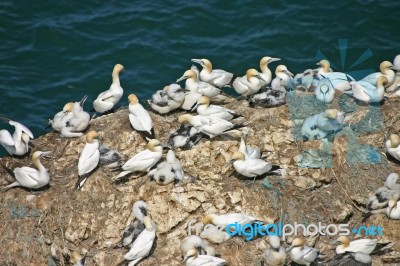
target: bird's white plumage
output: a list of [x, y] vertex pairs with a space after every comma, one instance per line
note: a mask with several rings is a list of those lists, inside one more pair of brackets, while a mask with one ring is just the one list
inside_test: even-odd
[[86, 143], [80, 155], [78, 163], [78, 172], [79, 176], [89, 173], [94, 170], [97, 166], [99, 162], [100, 156], [99, 148], [99, 144], [98, 140], [94, 139], [92, 143]]
[[149, 113], [140, 103], [135, 103], [137, 104], [129, 104], [129, 113], [130, 111], [129, 118], [130, 122], [132, 126], [135, 130], [141, 131], [145, 131], [151, 134], [151, 130], [153, 127], [153, 123], [151, 117]]

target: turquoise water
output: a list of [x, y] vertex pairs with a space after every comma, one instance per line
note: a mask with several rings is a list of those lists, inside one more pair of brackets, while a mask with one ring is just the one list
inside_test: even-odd
[[[318, 50], [343, 71], [376, 69], [381, 61], [387, 59], [391, 61], [400, 51], [399, 46], [400, 42], [399, 25], [400, 1], [340, 1], [336, 3], [325, 1], [307, 1], [305, 6], [295, 1], [284, 3], [276, 1], [212, 1], [193, 3], [187, 1], [56, 1], [18, 1], [2, 0], [0, 4], [0, 114], [27, 125], [36, 136], [45, 133], [46, 122], [69, 101], [77, 101], [87, 94], [89, 98], [85, 109], [92, 109], [91, 103], [99, 93], [109, 88], [112, 69], [115, 63], [124, 64], [126, 71], [120, 75], [125, 94], [121, 105], [127, 105], [127, 94], [134, 92], [141, 98], [149, 98], [152, 92], [172, 83], [191, 66], [190, 58], [207, 58], [211, 60], [215, 68], [222, 68], [242, 75], [248, 67], [257, 67], [262, 56], [280, 57], [292, 72], [296, 73], [315, 66]], [[347, 47], [341, 47], [347, 53], [342, 61], [338, 45], [338, 39], [347, 39]], [[350, 68], [364, 52], [367, 59]], [[10, 128], [0, 121], [0, 128]]]

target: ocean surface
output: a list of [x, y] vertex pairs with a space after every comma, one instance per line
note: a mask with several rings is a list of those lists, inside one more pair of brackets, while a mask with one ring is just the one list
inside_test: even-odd
[[[248, 68], [259, 68], [259, 60], [264, 56], [280, 57], [291, 72], [297, 73], [309, 68], [315, 68], [315, 63], [325, 57], [333, 63], [338, 71], [376, 71], [382, 60], [392, 60], [400, 51], [400, 1], [307, 1], [302, 4], [298, 1], [199, 1], [94, 1], [18, 1], [1, 0], [0, 5], [0, 115], [21, 122], [30, 128], [36, 137], [46, 133], [47, 121], [69, 101], [78, 101], [85, 95], [89, 96], [84, 109], [92, 110], [92, 102], [99, 93], [109, 88], [114, 64], [120, 63], [126, 67], [120, 77], [125, 93], [119, 105], [127, 105], [127, 94], [136, 93], [141, 100], [149, 98], [153, 92], [175, 81], [192, 65], [190, 58], [209, 58], [215, 68], [220, 68], [243, 75]], [[13, 129], [7, 124], [0, 120], [0, 128]], [[0, 147], [0, 155], [5, 153]], [[274, 62], [272, 69], [278, 64]]]

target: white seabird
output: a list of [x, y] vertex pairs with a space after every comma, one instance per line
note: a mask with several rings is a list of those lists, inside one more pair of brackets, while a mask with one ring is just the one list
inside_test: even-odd
[[320, 79], [325, 78], [329, 79], [334, 88], [339, 91], [344, 92], [351, 90], [351, 86], [349, 82], [350, 81], [354, 81], [356, 80], [349, 75], [345, 73], [341, 72], [335, 72], [327, 71], [328, 69], [331, 70], [330, 68], [330, 64], [328, 60], [322, 60], [316, 65], [321, 65], [321, 67], [318, 72], [318, 76]]
[[321, 60], [317, 63], [315, 64], [320, 66], [317, 70], [317, 74], [320, 76], [325, 74], [333, 72], [333, 71], [330, 67], [330, 62], [328, 60], [324, 59], [322, 60]]
[[347, 236], [340, 236], [337, 240], [331, 243], [332, 244], [339, 243], [341, 244], [336, 247], [336, 252], [337, 254], [341, 254], [347, 252], [360, 252], [366, 254], [370, 254], [374, 252], [375, 251], [380, 250], [391, 244], [391, 242], [383, 243], [378, 243], [378, 239], [359, 239], [351, 241], [349, 239]]
[[372, 259], [370, 255], [359, 252], [355, 252], [355, 253], [351, 252], [347, 252], [345, 253], [336, 255], [325, 265], [330, 266], [371, 266], [372, 264]]
[[[391, 86], [386, 87], [386, 91], [389, 92], [393, 92], [400, 88], [400, 54], [396, 56], [393, 61], [393, 70], [395, 70], [396, 71], [394, 80], [392, 84], [393, 85], [389, 85]], [[398, 93], [400, 93], [399, 90]], [[400, 95], [399, 96], [396, 97], [399, 97]]]
[[245, 76], [241, 77], [238, 77], [233, 81], [232, 86], [237, 93], [241, 95], [246, 96], [252, 95], [258, 92], [261, 88], [262, 82], [261, 84], [262, 77], [261, 77], [259, 72], [255, 69], [248, 69]]
[[231, 158], [231, 162], [233, 162], [234, 169], [235, 169], [237, 173], [244, 177], [251, 178], [256, 178], [262, 176], [267, 173], [269, 172], [273, 172], [277, 173], [282, 174], [282, 170], [280, 169], [272, 171], [270, 170], [274, 167], [273, 166], [272, 164], [261, 159], [253, 158], [248, 158], [246, 159], [244, 154], [243, 153], [238, 151], [233, 154]]
[[72, 251], [71, 256], [71, 260], [74, 266], [86, 266], [86, 254], [82, 255], [82, 254], [75, 250], [76, 251]]
[[10, 132], [4, 129], [0, 131], [0, 145], [3, 146], [10, 155], [14, 155], [21, 156], [26, 154], [29, 150], [29, 141], [34, 138], [32, 133], [27, 127], [20, 123], [10, 120], [6, 118], [0, 117], [2, 119], [6, 121], [15, 128], [13, 135], [11, 136]]
[[363, 102], [368, 103], [375, 102], [379, 102], [383, 100], [385, 91], [384, 85], [388, 83], [388, 79], [384, 76], [380, 76], [377, 80], [376, 82], [376, 86], [371, 84], [371, 83], [361, 80], [362, 81], [354, 81], [350, 82], [350, 83], [352, 87], [353, 97]]
[[180, 247], [182, 254], [184, 255], [191, 249], [197, 249], [200, 255], [206, 255], [213, 256], [217, 255], [217, 253], [214, 247], [210, 245], [208, 241], [204, 240], [200, 237], [196, 235], [189, 235], [181, 242]]
[[197, 92], [204, 96], [213, 97], [219, 95], [221, 91], [217, 88], [209, 83], [205, 82], [199, 80], [196, 72], [192, 69], [186, 71], [185, 72], [182, 77], [178, 78], [176, 82], [182, 81], [182, 80], [186, 79], [185, 85], [185, 89], [191, 92]]
[[82, 188], [83, 185], [90, 174], [97, 166], [99, 162], [100, 157], [99, 146], [98, 135], [96, 131], [89, 131], [86, 136], [86, 143], [80, 155], [78, 165], [78, 173], [79, 177], [75, 187], [78, 189]]
[[203, 238], [207, 239], [211, 242], [216, 244], [220, 244], [230, 239], [232, 237], [226, 232], [225, 228], [220, 228], [216, 226], [212, 226], [214, 227], [207, 227], [207, 229], [203, 230], [200, 235]]
[[73, 116], [72, 110], [73, 112], [74, 103], [72, 102], [68, 102], [68, 103], [64, 105], [63, 110], [59, 112], [55, 115], [53, 119], [49, 119], [48, 125], [49, 124], [54, 130], [61, 132], [64, 127], [66, 127], [66, 122], [70, 120]]
[[211, 62], [207, 59], [191, 59], [191, 61], [200, 64], [203, 68], [200, 73], [199, 77], [201, 81], [207, 82], [218, 88], [220, 88], [226, 86], [230, 86], [235, 78], [234, 74], [231, 73], [224, 70], [218, 69], [213, 69], [212, 66]]
[[210, 99], [210, 98], [206, 96], [202, 96], [197, 102], [197, 104], [193, 107], [193, 111], [195, 108], [196, 110], [199, 115], [216, 117], [219, 118], [226, 120], [231, 120], [240, 117], [240, 115], [236, 114], [236, 112], [232, 110], [224, 108], [224, 107], [216, 105], [210, 105], [211, 100]]
[[400, 161], [400, 136], [396, 134], [391, 134], [389, 138], [385, 143], [386, 151], [395, 159], [399, 161]]
[[168, 146], [172, 147], [173, 148], [180, 148], [186, 150], [197, 144], [201, 139], [203, 136], [209, 137], [200, 131], [200, 130], [193, 126], [187, 123], [183, 123], [179, 129], [171, 134], [168, 140]]
[[277, 77], [272, 80], [270, 89], [268, 88], [261, 89], [260, 92], [257, 93], [249, 96], [248, 99], [250, 107], [259, 106], [265, 108], [269, 108], [276, 107], [282, 105], [286, 103], [285, 97], [286, 95], [286, 91], [285, 87], [282, 86], [281, 77]]
[[227, 265], [225, 260], [222, 259], [217, 257], [206, 255], [199, 255], [199, 252], [194, 247], [193, 249], [189, 249], [184, 258], [184, 260], [185, 266], [222, 266]]
[[244, 154], [245, 158], [246, 159], [250, 158], [259, 159], [261, 158], [261, 151], [258, 147], [254, 146], [247, 146], [248, 130], [244, 128], [241, 134], [241, 139], [239, 149], [238, 151]]
[[[177, 84], [172, 84], [170, 85], [163, 88], [165, 89], [158, 91], [153, 95], [151, 100], [148, 100], [150, 107], [155, 111], [161, 114], [165, 114], [170, 112], [181, 107], [185, 99], [185, 94], [182, 88]], [[155, 95], [161, 95], [156, 97]]]
[[120, 81], [119, 76], [120, 72], [124, 70], [124, 67], [120, 64], [116, 64], [113, 69], [112, 74], [112, 83], [109, 89], [99, 94], [97, 98], [93, 103], [94, 110], [99, 113], [104, 113], [109, 111], [112, 110], [122, 97], [123, 93], [123, 89], [120, 84]]
[[206, 225], [208, 224], [212, 224], [219, 227], [224, 228], [228, 225], [238, 223], [239, 225], [252, 224], [257, 223], [259, 222], [263, 224], [262, 221], [252, 216], [242, 213], [226, 213], [228, 214], [223, 214], [219, 215], [215, 214], [210, 214], [206, 215], [203, 219], [203, 223]]
[[[61, 130], [61, 136], [64, 137], [78, 137], [83, 136], [83, 135], [82, 131], [87, 130], [85, 129], [89, 126], [90, 118], [90, 114], [83, 110], [83, 108], [84, 104], [88, 96], [84, 96], [80, 102], [75, 102], [73, 105], [72, 113], [72, 117], [68, 120], [66, 120], [65, 125]], [[66, 116], [69, 117], [69, 115]]]
[[123, 171], [115, 178], [118, 179], [127, 175], [134, 172], [147, 172], [160, 160], [162, 156], [162, 152], [163, 148], [161, 143], [155, 139], [151, 139], [147, 145], [147, 149], [142, 151], [138, 153], [126, 162], [122, 167]]
[[387, 82], [384, 87], [388, 87], [392, 85], [395, 79], [395, 72], [391, 69], [393, 69], [393, 65], [391, 62], [387, 61], [383, 61], [380, 65], [380, 72], [376, 72], [371, 74], [367, 76], [362, 79], [361, 80], [365, 81], [375, 86], [377, 86], [377, 82], [379, 77], [384, 76], [387, 78]]
[[335, 109], [327, 109], [327, 110], [318, 114], [308, 117], [303, 123], [301, 129], [301, 133], [304, 141], [308, 141], [306, 140], [322, 139], [339, 131], [343, 128], [344, 118], [344, 112], [340, 112]]
[[150, 255], [153, 247], [156, 236], [156, 226], [149, 216], [144, 216], [143, 221], [145, 228], [136, 239], [132, 244], [129, 252], [125, 254], [124, 258], [126, 261], [130, 261], [128, 265], [133, 266], [143, 259]]
[[294, 75], [289, 71], [285, 65], [278, 65], [275, 71], [275, 75], [281, 79], [281, 83], [283, 87], [287, 90], [291, 90], [293, 88], [294, 82], [293, 77]]
[[98, 166], [103, 166], [107, 168], [114, 169], [119, 167], [123, 165], [125, 163], [124, 162], [121, 155], [117, 151], [110, 148], [102, 144], [100, 144], [99, 149], [100, 155], [99, 162]]
[[243, 125], [237, 125], [225, 120], [216, 117], [204, 116], [199, 115], [195, 116], [189, 114], [185, 114], [178, 117], [179, 124], [187, 123], [186, 122], [190, 124], [211, 138], [213, 138], [226, 132], [239, 128], [243, 127]]
[[300, 238], [295, 238], [292, 242], [291, 246], [288, 251], [292, 261], [300, 265], [304, 265], [308, 266], [312, 264], [318, 257], [319, 253], [319, 250], [311, 247], [307, 246], [304, 245], [304, 240]]
[[45, 186], [49, 183], [50, 178], [47, 170], [41, 163], [40, 158], [48, 155], [52, 152], [35, 151], [32, 156], [32, 161], [37, 169], [29, 167], [17, 167], [12, 171], [4, 166], [5, 170], [16, 179], [16, 181], [4, 187], [3, 190], [7, 190], [13, 187], [20, 186], [25, 187], [31, 189], [37, 189], [41, 188]]
[[261, 80], [261, 86], [263, 87], [267, 85], [271, 82], [272, 78], [272, 73], [268, 66], [269, 63], [275, 62], [281, 60], [280, 58], [274, 58], [267, 56], [266, 56], [261, 59], [259, 64], [261, 72], [260, 74]]
[[400, 203], [398, 195], [395, 197], [389, 200], [388, 205], [386, 212], [387, 217], [391, 219], [398, 220], [400, 219]]
[[182, 181], [184, 177], [184, 173], [182, 169], [181, 164], [177, 158], [175, 156], [175, 152], [174, 154], [173, 150], [169, 150], [166, 157], [166, 161], [163, 162], [158, 164], [157, 167], [151, 170], [148, 175], [150, 179], [161, 185], [166, 185], [172, 182], [176, 183]]
[[277, 236], [270, 235], [268, 238], [269, 247], [264, 251], [263, 255], [264, 265], [267, 266], [282, 266], [285, 264], [286, 258], [286, 252], [284, 248], [280, 244], [280, 238]]
[[335, 90], [332, 84], [328, 78], [323, 77], [323, 78], [319, 80], [318, 84], [314, 92], [317, 99], [321, 101], [326, 103], [330, 103], [334, 100], [335, 94]]
[[139, 102], [138, 98], [134, 94], [130, 94], [128, 97], [129, 103], [129, 120], [132, 126], [136, 131], [140, 132], [145, 133], [145, 136], [150, 139], [154, 139], [155, 137], [153, 126], [153, 123], [151, 117], [149, 113]]
[[385, 208], [388, 206], [388, 203], [391, 198], [397, 194], [400, 194], [400, 184], [396, 183], [399, 178], [398, 174], [394, 173], [392, 173], [387, 176], [384, 186], [380, 187], [374, 191], [374, 192], [368, 199], [367, 205], [366, 206], [369, 211]]

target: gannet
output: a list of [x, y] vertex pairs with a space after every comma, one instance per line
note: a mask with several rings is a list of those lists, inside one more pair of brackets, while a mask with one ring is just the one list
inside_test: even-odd
[[361, 80], [365, 81], [375, 86], [377, 86], [377, 81], [379, 77], [384, 76], [387, 78], [387, 83], [385, 84], [385, 88], [390, 86], [393, 84], [395, 77], [395, 72], [391, 69], [393, 69], [393, 65], [391, 62], [387, 61], [383, 61], [380, 65], [380, 72], [376, 72], [371, 74], [367, 76], [362, 79]]
[[397, 194], [400, 194], [400, 184], [396, 183], [399, 177], [397, 173], [392, 173], [387, 176], [384, 186], [380, 187], [374, 191], [374, 192], [368, 199], [367, 205], [366, 206], [369, 211], [374, 210], [385, 208], [388, 206], [388, 203], [391, 198]]
[[256, 218], [252, 216], [242, 213], [226, 213], [228, 214], [223, 214], [219, 215], [215, 214], [210, 214], [206, 215], [203, 219], [203, 223], [206, 225], [208, 224], [212, 224], [219, 227], [224, 228], [228, 225], [238, 223], [239, 225], [252, 224], [257, 223], [259, 222], [263, 224], [263, 222]]
[[185, 123], [186, 124], [182, 124], [180, 128], [176, 131], [171, 134], [168, 140], [168, 146], [172, 147], [173, 148], [180, 148], [185, 150], [189, 149], [195, 145], [200, 141], [202, 137], [208, 137], [208, 136], [201, 132], [201, 131], [194, 127], [189, 124]]
[[177, 84], [171, 84], [171, 85], [164, 87], [163, 91], [159, 91], [155, 93], [160, 93], [158, 94], [163, 95], [166, 91], [166, 95], [167, 97], [165, 101], [165, 96], [162, 96], [159, 102], [155, 101], [156, 98], [152, 97], [152, 99], [148, 101], [148, 102], [152, 109], [156, 111], [161, 114], [165, 114], [174, 110], [182, 106], [183, 103], [185, 99], [185, 95], [182, 88]]
[[156, 236], [156, 226], [149, 216], [144, 216], [143, 221], [145, 228], [136, 239], [132, 244], [129, 252], [125, 254], [124, 258], [126, 261], [130, 261], [128, 265], [133, 266], [143, 259], [147, 257], [151, 254], [152, 249]]
[[66, 126], [66, 122], [68, 121], [72, 118], [73, 114], [72, 112], [73, 110], [74, 103], [72, 102], [68, 102], [68, 103], [64, 105], [63, 110], [59, 112], [55, 115], [53, 119], [49, 119], [48, 125], [49, 124], [54, 130], [61, 132], [62, 129]]
[[97, 165], [102, 166], [103, 166], [107, 168], [114, 169], [119, 167], [123, 165], [125, 163], [124, 162], [121, 156], [118, 152], [118, 151], [112, 149], [102, 144], [101, 144], [98, 149], [100, 153], [99, 164]]
[[304, 265], [308, 266], [312, 264], [317, 259], [319, 254], [319, 250], [311, 247], [307, 246], [304, 245], [304, 240], [300, 238], [295, 238], [292, 242], [291, 247], [288, 249], [290, 257], [291, 257], [292, 261], [300, 265]]
[[314, 91], [319, 81], [318, 72], [315, 70], [311, 69], [308, 69], [303, 72], [304, 73], [295, 74], [297, 75], [293, 78], [293, 82], [295, 86], [300, 86], [304, 87], [307, 91]]
[[372, 84], [362, 80], [360, 81], [354, 81], [350, 82], [350, 83], [352, 87], [353, 97], [361, 101], [366, 103], [375, 102], [379, 102], [383, 100], [385, 91], [384, 85], [388, 83], [388, 79], [384, 76], [380, 76], [377, 80], [376, 82], [376, 86]]
[[90, 174], [97, 166], [99, 162], [100, 157], [99, 146], [98, 135], [96, 131], [89, 131], [86, 136], [86, 143], [80, 155], [78, 165], [78, 175], [79, 177], [75, 187], [78, 189], [82, 188], [83, 185]]
[[216, 117], [204, 116], [199, 115], [195, 116], [189, 114], [185, 114], [178, 117], [178, 123], [182, 124], [187, 122], [211, 138], [213, 138], [228, 131], [243, 127], [243, 125], [237, 125], [225, 120]]
[[285, 264], [286, 258], [286, 252], [284, 248], [280, 244], [280, 238], [277, 236], [270, 235], [268, 238], [269, 247], [265, 250], [263, 254], [264, 264], [266, 266], [282, 266]]
[[206, 255], [199, 255], [199, 252], [195, 249], [189, 249], [184, 258], [184, 262], [186, 266], [222, 266], [227, 265], [225, 260], [222, 259], [217, 257]]
[[206, 96], [202, 96], [198, 101], [196, 105], [192, 108], [195, 109], [199, 115], [216, 117], [219, 118], [226, 120], [231, 120], [240, 117], [240, 115], [236, 114], [236, 112], [232, 110], [224, 108], [225, 107], [214, 105], [210, 105], [210, 98]]
[[371, 266], [372, 264], [372, 259], [370, 255], [359, 252], [355, 252], [355, 253], [351, 252], [347, 252], [345, 253], [336, 255], [325, 265], [330, 266]]
[[270, 108], [279, 106], [285, 104], [286, 102], [285, 98], [286, 94], [286, 90], [281, 84], [281, 77], [277, 77], [272, 80], [271, 85], [271, 89], [262, 89], [257, 93], [249, 96], [248, 99], [250, 107], [259, 106], [265, 108]]
[[246, 129], [244, 129], [241, 134], [241, 138], [240, 145], [238, 151], [244, 154], [245, 158], [245, 159], [252, 158], [257, 159], [261, 158], [261, 151], [258, 147], [254, 146], [247, 146], [248, 130]]
[[347, 252], [360, 252], [366, 254], [370, 254], [374, 252], [382, 249], [391, 244], [391, 242], [383, 243], [378, 243], [378, 239], [359, 239], [351, 241], [349, 239], [347, 236], [340, 236], [337, 240], [331, 243], [332, 244], [339, 243], [341, 244], [336, 247], [336, 252], [337, 254], [341, 254]]
[[395, 197], [389, 200], [388, 205], [386, 212], [387, 217], [391, 219], [399, 220], [400, 218], [400, 204], [399, 197], [397, 194], [397, 197]]
[[315, 64], [321, 66], [318, 69], [317, 74], [320, 75], [324, 75], [324, 74], [333, 72], [333, 71], [330, 67], [330, 62], [328, 60], [324, 59], [322, 60], [321, 60], [317, 63]]
[[222, 91], [209, 83], [200, 81], [197, 76], [196, 72], [192, 69], [186, 71], [185, 72], [182, 77], [178, 78], [176, 82], [179, 82], [185, 79], [186, 79], [185, 85], [185, 89], [190, 91], [193, 92], [197, 92], [204, 96], [213, 97], [218, 95]]
[[335, 94], [335, 90], [332, 84], [328, 78], [323, 77], [321, 80], [319, 80], [318, 84], [314, 92], [317, 99], [321, 101], [326, 103], [330, 103], [334, 100]]
[[158, 164], [156, 168], [154, 168], [150, 171], [148, 175], [151, 180], [155, 180], [158, 184], [162, 185], [166, 185], [172, 182], [176, 183], [182, 181], [184, 177], [184, 173], [182, 169], [181, 164], [177, 158], [175, 156], [175, 152], [174, 154], [173, 150], [169, 150], [166, 157], [166, 161]]
[[0, 131], [0, 145], [3, 146], [10, 155], [14, 155], [21, 156], [26, 154], [29, 150], [29, 141], [34, 138], [32, 132], [25, 126], [20, 123], [10, 120], [6, 118], [0, 117], [2, 119], [6, 121], [15, 128], [12, 137], [10, 132], [4, 129]]
[[140, 200], [135, 202], [132, 208], [132, 212], [135, 218], [134, 222], [127, 228], [124, 230], [123, 235], [121, 242], [116, 246], [118, 247], [122, 247], [129, 248], [133, 245], [132, 244], [137, 238], [145, 228], [144, 223], [144, 217], [147, 216], [148, 205], [143, 201]]
[[136, 172], [147, 172], [161, 159], [162, 155], [163, 146], [157, 139], [151, 139], [147, 145], [147, 149], [140, 152], [135, 155], [126, 162], [122, 167], [124, 171], [119, 174], [116, 179], [123, 177], [131, 173]]
[[216, 226], [211, 226], [213, 227], [208, 227], [201, 232], [200, 236], [203, 238], [207, 239], [211, 242], [217, 244], [223, 243], [231, 238], [231, 234], [230, 236], [226, 231], [225, 228], [220, 228]]
[[272, 73], [268, 66], [269, 63], [275, 62], [281, 60], [280, 58], [274, 58], [267, 56], [266, 56], [261, 59], [259, 64], [261, 72], [260, 75], [261, 79], [261, 86], [263, 87], [267, 85], [271, 82], [272, 78]]
[[99, 113], [104, 113], [111, 110], [118, 103], [121, 98], [123, 94], [123, 90], [120, 84], [120, 81], [119, 76], [120, 72], [124, 70], [124, 67], [120, 64], [116, 64], [113, 69], [112, 74], [112, 83], [110, 87], [107, 91], [100, 93], [97, 98], [93, 103], [94, 110]]
[[282, 170], [280, 169], [272, 171], [270, 170], [274, 167], [273, 166], [272, 164], [261, 159], [252, 158], [248, 158], [246, 159], [244, 154], [243, 153], [238, 151], [233, 154], [231, 158], [231, 162], [233, 162], [234, 169], [238, 172], [241, 176], [251, 178], [256, 178], [261, 176], [269, 172], [273, 172], [277, 173], [282, 174]]
[[155, 137], [152, 119], [149, 113], [139, 102], [138, 98], [134, 94], [130, 94], [128, 97], [129, 103], [129, 119], [132, 126], [136, 131], [143, 133], [145, 133], [145, 136], [150, 139], [154, 139]]
[[329, 79], [335, 90], [342, 91], [342, 92], [349, 91], [351, 88], [349, 81], [355, 81], [355, 79], [349, 75], [345, 73], [341, 72], [332, 72], [327, 69], [331, 70], [330, 68], [330, 64], [328, 60], [322, 60], [316, 65], [321, 65], [321, 67], [318, 72], [318, 76], [320, 79], [325, 78]]
[[400, 54], [396, 56], [393, 61], [393, 69], [396, 71], [394, 80], [392, 84], [392, 85], [386, 87], [386, 92], [393, 92], [397, 90], [400, 86]]
[[275, 75], [280, 78], [281, 78], [281, 83], [283, 87], [287, 90], [291, 90], [293, 87], [293, 82], [294, 84], [293, 77], [294, 75], [289, 71], [285, 65], [278, 65], [275, 71]]
[[218, 69], [213, 69], [212, 66], [211, 62], [207, 59], [191, 59], [191, 61], [200, 64], [203, 68], [200, 73], [199, 77], [201, 81], [207, 82], [216, 87], [219, 88], [226, 86], [230, 86], [235, 78], [235, 75], [224, 70]]
[[206, 255], [213, 256], [217, 255], [217, 253], [214, 247], [210, 245], [208, 241], [204, 240], [200, 237], [196, 235], [189, 235], [181, 242], [180, 247], [182, 254], [184, 255], [191, 249], [197, 249], [200, 255]]
[[232, 86], [237, 93], [241, 95], [246, 96], [252, 95], [256, 93], [260, 90], [262, 84], [260, 80], [262, 80], [262, 77], [261, 77], [259, 72], [255, 69], [248, 69], [245, 76], [241, 77], [238, 77], [233, 81]]
[[340, 112], [335, 109], [328, 109], [323, 112], [309, 117], [304, 121], [301, 129], [301, 133], [303, 137], [303, 140], [308, 141], [306, 140], [322, 139], [339, 131], [343, 128], [344, 116], [344, 112]]
[[82, 254], [75, 250], [71, 252], [71, 262], [72, 262], [74, 266], [86, 266], [86, 254], [82, 255]]
[[16, 181], [4, 187], [3, 190], [7, 190], [13, 187], [20, 186], [25, 187], [31, 189], [37, 189], [41, 188], [45, 186], [49, 183], [50, 178], [47, 170], [41, 163], [40, 158], [48, 155], [52, 152], [35, 151], [32, 156], [32, 161], [37, 169], [29, 167], [17, 167], [12, 171], [4, 166], [5, 170], [16, 179]]
[[[73, 105], [72, 113], [72, 117], [68, 120], [65, 122], [65, 126], [61, 129], [61, 136], [64, 137], [79, 137], [84, 135], [80, 132], [84, 131], [89, 126], [90, 118], [90, 114], [83, 110], [83, 108], [84, 104], [88, 96], [84, 96], [80, 102], [75, 102]], [[69, 117], [68, 114], [67, 117]]]
[[386, 151], [395, 159], [399, 161], [400, 161], [400, 136], [396, 134], [391, 134], [389, 138], [385, 143]]

